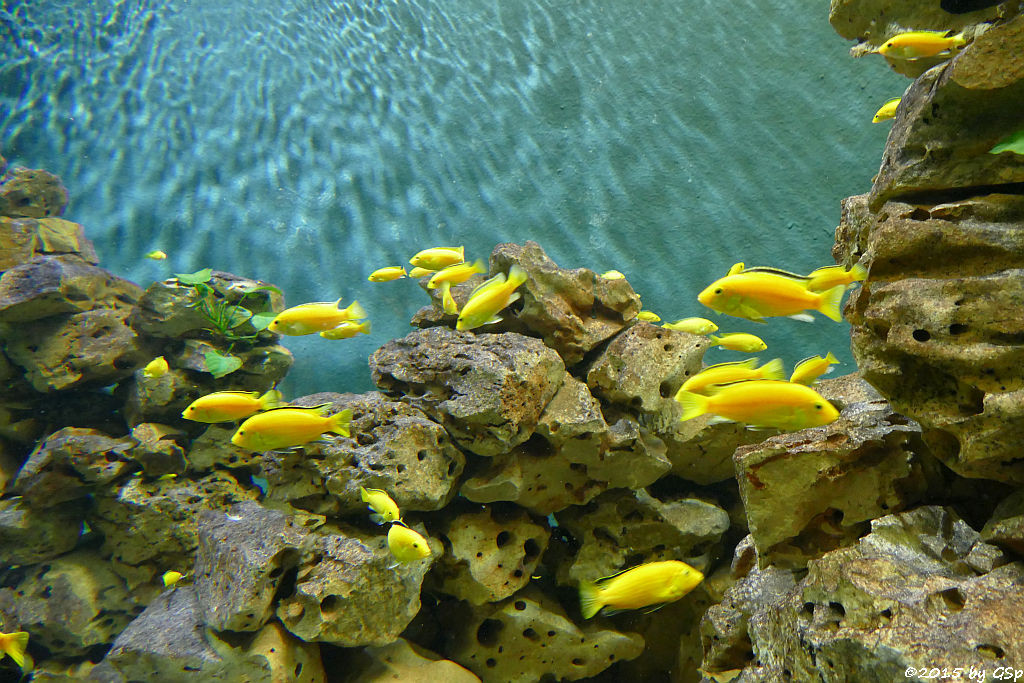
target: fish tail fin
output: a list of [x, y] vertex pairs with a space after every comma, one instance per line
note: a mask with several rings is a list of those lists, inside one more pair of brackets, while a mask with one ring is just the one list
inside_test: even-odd
[[261, 410], [267, 410], [283, 406], [284, 401], [282, 393], [276, 389], [271, 389], [259, 397], [259, 405]]
[[775, 358], [759, 368], [762, 379], [781, 380], [785, 379], [784, 372], [783, 363], [781, 358]]
[[367, 317], [366, 311], [363, 308], [357, 301], [353, 301], [345, 310], [348, 314], [348, 319], [362, 319]]
[[487, 273], [488, 269], [486, 265], [482, 259], [478, 259], [471, 265], [474, 272], [481, 273]]
[[821, 293], [821, 301], [817, 310], [829, 318], [837, 322], [843, 321], [840, 309], [843, 296], [846, 290], [845, 285], [838, 285]]
[[2, 650], [6, 654], [17, 664], [19, 668], [24, 668], [26, 657], [26, 651], [29, 635], [27, 632], [18, 632], [7, 634], [2, 643]]
[[708, 398], [692, 392], [680, 390], [676, 395], [675, 399], [682, 407], [683, 412], [679, 421], [684, 421], [689, 420], [704, 414], [708, 411]]
[[581, 612], [584, 619], [589, 619], [596, 615], [604, 605], [601, 596], [600, 588], [594, 582], [582, 581], [579, 587], [579, 592]]
[[857, 263], [849, 271], [854, 281], [861, 281], [865, 280], [868, 274], [868, 268], [862, 264]]
[[708, 339], [711, 340], [711, 344], [708, 346], [719, 346], [723, 341], [723, 337], [712, 334], [708, 334]]
[[360, 332], [364, 334], [370, 334], [371, 330], [371, 321], [367, 319], [362, 323], [359, 327]]
[[527, 272], [517, 264], [513, 264], [510, 269], [508, 274], [507, 281], [509, 283], [515, 283], [513, 289], [524, 283], [528, 278]]
[[345, 409], [331, 417], [331, 425], [329, 431], [333, 432], [345, 437], [350, 437], [350, 424], [353, 412], [349, 409]]
[[824, 360], [832, 364], [839, 363], [839, 361], [830, 350], [826, 356]]
[[[962, 47], [966, 45], [968, 41], [966, 37], [965, 38], [966, 29], [958, 33], [950, 35], [950, 39], [952, 40], [955, 47]], [[949, 32], [952, 34], [952, 30]]]

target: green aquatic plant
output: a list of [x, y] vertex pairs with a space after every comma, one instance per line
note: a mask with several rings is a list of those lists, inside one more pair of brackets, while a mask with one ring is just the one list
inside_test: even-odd
[[[270, 285], [259, 285], [243, 293], [237, 303], [232, 303], [210, 284], [213, 274], [212, 269], [206, 268], [193, 273], [175, 275], [179, 283], [193, 289], [192, 300], [188, 305], [197, 311], [208, 323], [207, 331], [229, 343], [226, 355], [215, 350], [206, 352], [204, 359], [206, 369], [217, 379], [233, 372], [242, 366], [242, 359], [230, 354], [235, 344], [256, 339], [260, 331], [267, 328], [276, 315], [272, 312], [255, 313], [243, 305], [248, 297], [260, 291], [282, 294], [279, 289]], [[252, 333], [242, 333], [237, 330], [248, 322], [253, 329]]]
[[997, 154], [1008, 151], [1024, 156], [1024, 128], [1003, 138], [988, 152], [991, 154]]

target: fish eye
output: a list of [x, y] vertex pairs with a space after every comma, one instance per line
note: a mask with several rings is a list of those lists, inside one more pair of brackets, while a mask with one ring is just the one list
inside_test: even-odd
[[241, 428], [238, 433], [240, 435], [244, 435], [246, 433], [245, 430], [241, 430]]
[[722, 288], [717, 288], [719, 289], [714, 290], [715, 295], [716, 294], [720, 294], [723, 292]]
[[823, 405], [821, 404], [815, 404], [815, 409], [817, 410], [821, 410], [823, 407]]

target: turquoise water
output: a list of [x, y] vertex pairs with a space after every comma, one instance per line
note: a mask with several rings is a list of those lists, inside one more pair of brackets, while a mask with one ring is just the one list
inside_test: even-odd
[[[330, 343], [317, 337], [283, 340], [297, 355], [286, 393], [371, 389], [365, 358], [388, 339], [408, 333], [408, 319], [428, 298], [410, 281], [371, 285], [365, 278], [376, 267], [401, 263], [425, 246], [465, 244], [468, 257], [486, 257], [497, 242], [537, 240], [560, 266], [622, 270], [650, 308], [668, 319], [707, 314], [694, 296], [735, 261], [806, 271], [828, 263], [841, 198], [868, 190], [889, 126], [869, 123], [875, 108], [909, 84], [879, 61], [855, 63], [827, 23], [827, 3], [782, 0], [772, 3], [650, 0], [642, 3], [550, 0], [433, 2], [243, 1], [193, 2], [33, 0], [3, 2], [0, 11], [0, 148], [10, 162], [59, 173], [72, 195], [66, 216], [84, 224], [106, 267], [140, 284], [209, 266], [273, 282], [285, 290], [289, 305], [311, 300], [358, 299], [371, 313], [374, 335]], [[763, 326], [711, 315], [725, 331], [754, 331], [770, 344], [763, 358], [781, 355], [787, 362], [832, 349], [851, 371], [847, 326], [821, 318], [813, 325], [784, 319]], [[141, 255], [156, 248], [169, 253], [167, 262], [150, 262]], [[708, 361], [736, 360], [740, 354], [712, 349]]]

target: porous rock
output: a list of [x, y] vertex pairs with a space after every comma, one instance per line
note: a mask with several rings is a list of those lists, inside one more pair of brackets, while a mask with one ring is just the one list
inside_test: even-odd
[[328, 680], [321, 660], [319, 644], [304, 642], [296, 638], [279, 623], [272, 620], [260, 630], [246, 649], [249, 654], [263, 657], [269, 665], [271, 676], [271, 683], [324, 683]]
[[132, 428], [131, 435], [137, 443], [127, 454], [140, 465], [145, 476], [157, 477], [169, 474], [183, 474], [187, 466], [183, 444], [188, 442], [183, 431], [170, 426], [156, 423], [141, 423]]
[[94, 550], [79, 550], [41, 564], [26, 566], [14, 571], [4, 582], [11, 588], [0, 588], [0, 611], [6, 631], [26, 630], [30, 632], [32, 641], [48, 649], [55, 656], [82, 656], [94, 646], [111, 642], [141, 609], [131, 597], [122, 579], [113, 572], [108, 562]]
[[1019, 370], [1024, 362], [1024, 318], [1019, 303], [1024, 296], [1024, 196], [991, 194], [942, 204], [886, 203], [879, 212], [871, 212], [864, 196], [845, 199], [833, 255], [846, 264], [862, 259], [871, 266], [868, 278], [851, 296], [845, 312], [852, 326], [852, 348], [861, 375], [889, 400], [894, 410], [920, 423], [923, 438], [933, 454], [960, 475], [1017, 483], [1024, 482], [1024, 464], [1020, 463], [1018, 444], [1024, 441], [1024, 385]]
[[402, 637], [387, 645], [363, 648], [363, 653], [370, 658], [369, 662], [354, 675], [349, 670], [351, 683], [372, 683], [388, 680], [402, 681], [404, 683], [478, 683], [481, 679], [466, 669], [453, 662], [413, 644]]
[[92, 429], [68, 427], [47, 436], [31, 454], [13, 483], [13, 491], [22, 495], [30, 506], [44, 508], [85, 496], [106, 486], [134, 468], [127, 453], [135, 444], [133, 440], [114, 438]]
[[631, 659], [640, 655], [644, 648], [643, 638], [636, 634], [604, 629], [592, 622], [579, 626], [568, 619], [559, 604], [538, 591], [527, 589], [503, 602], [477, 607], [469, 617], [452, 625], [453, 639], [444, 654], [472, 671], [486, 681], [527, 682], [549, 677], [556, 680], [576, 680], [596, 675], [618, 661]]
[[21, 168], [14, 168], [6, 174], [0, 187], [0, 205], [4, 216], [15, 217], [43, 218], [49, 216], [58, 216], [62, 214], [69, 200], [68, 193], [57, 176], [44, 170]]
[[23, 499], [17, 497], [0, 500], [0, 565], [14, 565], [31, 564], [50, 559], [69, 551], [74, 547], [82, 530], [82, 521], [85, 515], [85, 507], [81, 501], [70, 501], [44, 509], [27, 505]]
[[985, 555], [979, 535], [951, 511], [930, 505], [872, 521], [872, 532], [853, 546], [837, 549], [809, 563], [807, 576], [792, 590], [750, 616], [748, 630], [756, 660], [748, 669], [754, 680], [780, 680], [904, 680], [907, 667], [919, 669], [986, 669], [1024, 661], [1024, 640], [1018, 615], [1024, 607], [1024, 596], [1018, 588], [1024, 579], [1024, 564], [999, 562], [983, 567], [973, 566], [973, 556]]
[[507, 243], [496, 246], [490, 258], [491, 273], [507, 272], [513, 264], [519, 265], [527, 274], [527, 281], [517, 289], [522, 298], [522, 306], [516, 315], [517, 321], [532, 332], [541, 336], [546, 344], [557, 351], [568, 367], [581, 361], [585, 354], [623, 329], [640, 311], [641, 305], [639, 297], [625, 279], [605, 279], [588, 268], [567, 269], [558, 267], [536, 242], [529, 241], [522, 245]]
[[476, 512], [463, 513], [450, 520], [443, 530], [443, 536], [452, 548], [442, 559], [440, 590], [476, 605], [502, 600], [527, 585], [548, 544], [549, 532], [545, 526], [536, 522], [523, 510], [514, 508], [502, 509], [492, 506]]
[[[290, 631], [303, 640], [328, 642], [345, 647], [369, 645], [385, 645], [395, 640], [420, 610], [420, 593], [423, 577], [434, 561], [426, 558], [392, 567], [396, 562], [387, 547], [386, 534], [368, 535], [351, 530], [325, 526], [317, 530], [317, 536], [307, 544], [307, 552], [300, 563], [294, 592], [281, 600], [277, 610], [278, 617]], [[441, 545], [435, 541], [430, 547], [436, 557]], [[423, 526], [410, 525], [425, 537]]]
[[818, 389], [822, 395], [850, 396], [838, 419], [829, 425], [773, 436], [756, 445], [740, 447], [735, 454], [736, 474], [749, 528], [762, 564], [770, 562], [778, 566], [801, 566], [809, 559], [857, 538], [868, 521], [902, 509], [918, 501], [928, 485], [915, 451], [923, 450], [919, 426], [894, 412], [880, 395], [865, 401], [851, 401], [856, 392], [874, 393], [856, 374], [822, 382]]
[[564, 376], [564, 365], [557, 353], [538, 340], [513, 333], [477, 334], [435, 327], [412, 332], [404, 338], [388, 342], [371, 356], [370, 362], [374, 383], [387, 391], [405, 394], [407, 401], [444, 426], [459, 446], [480, 455], [491, 456], [507, 452], [530, 437], [545, 406], [557, 390]]
[[27, 218], [11, 218], [0, 216], [0, 272], [28, 262], [36, 255], [44, 254], [55, 255], [73, 254], [93, 265], [99, 262], [93, 245], [84, 235], [82, 225], [56, 217], [39, 219]]
[[194, 583], [199, 606], [204, 623], [215, 630], [256, 631], [273, 616], [274, 597], [284, 574], [298, 564], [302, 544], [309, 532], [284, 512], [266, 509], [254, 501], [245, 501], [232, 506], [227, 510], [202, 510], [197, 525], [198, 543], [194, 573]]
[[684, 498], [662, 501], [641, 490], [619, 491], [607, 493], [587, 506], [560, 512], [557, 518], [559, 525], [567, 529], [580, 545], [574, 559], [558, 568], [558, 582], [575, 586], [581, 580], [592, 581], [645, 562], [668, 560], [681, 560], [703, 572], [721, 551], [721, 538], [731, 526], [727, 512], [716, 504], [695, 498]]
[[1024, 558], [1024, 491], [1018, 490], [1005, 497], [997, 506], [981, 532], [981, 538], [987, 542], [1010, 551]]
[[[42, 319], [54, 315], [87, 311], [100, 308], [129, 310], [143, 291], [138, 286], [105, 270], [73, 256], [56, 256], [42, 255], [4, 271], [0, 278], [0, 322], [18, 323]], [[19, 337], [25, 329], [19, 326]]]

